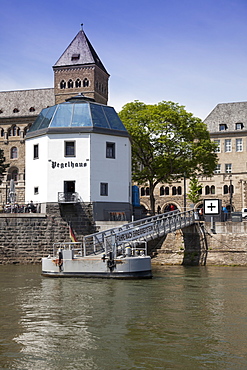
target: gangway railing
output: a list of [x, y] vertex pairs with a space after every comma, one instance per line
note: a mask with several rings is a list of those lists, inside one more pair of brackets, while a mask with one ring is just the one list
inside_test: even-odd
[[85, 236], [83, 242], [84, 255], [97, 254], [102, 252], [106, 253], [113, 252], [115, 256], [123, 253], [126, 247], [132, 247], [134, 241], [135, 242], [135, 246], [160, 237], [164, 235], [182, 228], [191, 225], [195, 222], [194, 212], [193, 210], [182, 212], [176, 210], [174, 211], [149, 217], [122, 225], [121, 227], [113, 228]]

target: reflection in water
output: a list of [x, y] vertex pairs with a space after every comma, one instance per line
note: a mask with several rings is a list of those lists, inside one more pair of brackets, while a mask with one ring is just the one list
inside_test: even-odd
[[156, 271], [152, 280], [123, 281], [96, 279], [50, 279], [40, 277], [40, 266], [0, 266], [0, 280], [1, 284], [0, 301], [1, 314], [0, 321], [0, 368], [17, 369], [55, 369], [115, 369], [247, 369], [246, 349], [247, 345], [247, 300], [246, 296], [247, 280], [247, 272], [246, 268], [216, 267], [165, 267], [163, 271]]

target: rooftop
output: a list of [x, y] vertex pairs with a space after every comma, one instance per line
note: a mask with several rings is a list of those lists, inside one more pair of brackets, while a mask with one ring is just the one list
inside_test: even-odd
[[127, 131], [114, 108], [103, 104], [95, 103], [93, 99], [87, 98], [81, 94], [69, 99], [65, 102], [43, 109], [27, 133], [32, 134], [35, 132], [46, 129], [59, 128], [67, 129], [68, 128], [98, 128], [110, 130], [115, 130], [127, 133]]

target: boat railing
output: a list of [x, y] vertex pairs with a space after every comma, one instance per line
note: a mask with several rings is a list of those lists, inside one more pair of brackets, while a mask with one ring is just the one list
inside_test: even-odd
[[53, 244], [53, 256], [57, 256], [59, 250], [72, 250], [76, 253], [81, 256], [85, 255], [84, 254], [83, 244], [80, 242], [58, 242]]
[[117, 246], [117, 249], [115, 255], [117, 256], [121, 255], [132, 256], [146, 256], [147, 254], [147, 241], [138, 241], [140, 240], [133, 241], [129, 240], [131, 241], [126, 241], [122, 244], [119, 246]]

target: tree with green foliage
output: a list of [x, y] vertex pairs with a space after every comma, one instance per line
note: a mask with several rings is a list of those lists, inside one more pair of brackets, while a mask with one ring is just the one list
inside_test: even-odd
[[0, 150], [0, 185], [2, 182], [2, 177], [6, 172], [6, 170], [9, 166], [10, 165], [5, 163], [4, 151], [1, 148]]
[[200, 184], [197, 177], [193, 176], [192, 176], [190, 180], [189, 187], [189, 191], [187, 195], [187, 197], [191, 202], [195, 204], [196, 203], [200, 201], [201, 197], [202, 184]]
[[132, 138], [132, 179], [140, 185], [148, 183], [150, 191], [150, 202], [151, 212], [155, 214], [155, 203], [154, 190], [158, 183], [169, 183], [181, 179], [185, 174], [189, 179], [192, 175], [201, 176], [199, 175], [211, 176], [217, 164], [217, 156], [215, 152], [216, 145], [210, 139], [209, 133], [206, 126], [202, 121], [186, 111], [184, 107], [172, 102], [163, 101], [157, 104], [151, 105], [147, 105], [138, 101], [134, 101], [125, 105], [119, 114], [122, 121], [130, 134]]

